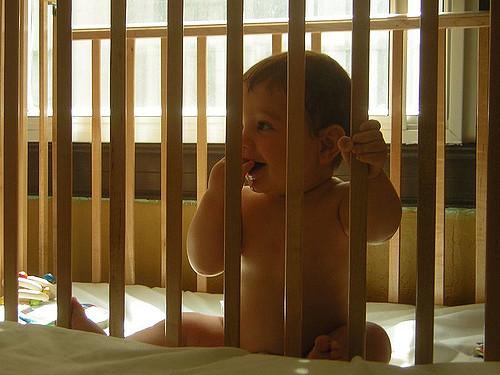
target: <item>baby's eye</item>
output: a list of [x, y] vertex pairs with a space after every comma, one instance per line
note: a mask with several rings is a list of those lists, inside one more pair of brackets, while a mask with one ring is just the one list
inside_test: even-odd
[[260, 130], [272, 130], [273, 128], [271, 124], [267, 122], [263, 121], [259, 121], [257, 124], [257, 129]]

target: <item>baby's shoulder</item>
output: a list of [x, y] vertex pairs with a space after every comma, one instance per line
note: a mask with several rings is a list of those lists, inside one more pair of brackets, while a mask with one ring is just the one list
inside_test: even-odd
[[349, 194], [349, 184], [336, 177], [332, 177], [328, 182], [327, 186], [318, 194], [317, 198], [319, 203], [325, 205], [331, 206], [336, 206], [343, 200], [345, 196]]

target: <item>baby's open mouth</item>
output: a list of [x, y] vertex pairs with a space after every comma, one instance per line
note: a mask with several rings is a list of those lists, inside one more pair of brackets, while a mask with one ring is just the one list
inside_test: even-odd
[[254, 173], [258, 170], [265, 166], [266, 166], [266, 164], [261, 162], [254, 161], [254, 167], [247, 173], [251, 175]]

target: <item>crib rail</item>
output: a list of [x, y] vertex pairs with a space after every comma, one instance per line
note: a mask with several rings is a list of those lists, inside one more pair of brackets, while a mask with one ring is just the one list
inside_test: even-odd
[[500, 294], [496, 288], [500, 283], [500, 274], [498, 270], [500, 263], [500, 233], [497, 228], [500, 223], [500, 201], [498, 197], [498, 188], [500, 184], [500, 166], [498, 162], [500, 158], [500, 110], [498, 105], [500, 98], [500, 3], [491, 1], [491, 10], [490, 51], [490, 85], [488, 146], [487, 188], [486, 247], [486, 296], [485, 319], [485, 360], [500, 361], [500, 338], [498, 334], [500, 330]]
[[[366, 246], [367, 238], [366, 234], [367, 224], [367, 181], [368, 169], [366, 164], [360, 162], [352, 157], [350, 164], [351, 175], [349, 201], [349, 278], [348, 315], [349, 358], [356, 356], [365, 356], [366, 294]], [[370, 24], [369, 20], [370, 10], [369, 2], [358, 0], [353, 3], [352, 63], [351, 94], [351, 135], [358, 132], [362, 123], [368, 120], [369, 72], [369, 46]]]
[[[92, 47], [92, 282], [102, 281], [104, 272], [102, 223], [101, 54], [101, 41], [111, 39], [111, 167], [110, 200], [110, 333], [115, 336], [124, 336], [124, 284], [135, 282], [134, 226], [135, 164], [134, 115], [135, 45], [137, 38], [161, 38], [161, 153], [162, 157], [161, 250], [162, 285], [168, 286], [166, 340], [173, 345], [181, 344], [182, 226], [182, 102], [183, 37], [197, 37], [197, 176], [198, 200], [207, 187], [207, 38], [216, 35], [228, 35], [227, 134], [225, 309], [226, 345], [239, 346], [239, 330], [241, 207], [239, 188], [241, 176], [241, 147], [243, 34], [272, 34], [272, 54], [282, 51], [282, 35], [289, 33], [289, 72], [295, 79], [289, 81], [289, 119], [303, 119], [304, 83], [304, 33], [310, 31], [312, 50], [321, 51], [322, 32], [353, 30], [353, 103], [352, 124], [354, 133], [362, 121], [368, 118], [368, 46], [370, 30], [389, 30], [391, 37], [390, 111], [391, 115], [391, 180], [399, 193], [401, 188], [401, 149], [405, 107], [405, 32], [421, 27], [421, 88], [419, 128], [419, 173], [417, 319], [416, 363], [432, 363], [433, 305], [446, 302], [446, 261], [444, 229], [444, 184], [446, 33], [451, 28], [478, 28], [478, 82], [476, 202], [476, 302], [486, 302], [486, 360], [500, 360], [499, 315], [500, 301], [495, 289], [500, 282], [500, 256], [498, 186], [499, 182], [499, 141], [498, 106], [487, 104], [499, 102], [499, 3], [491, 1], [491, 12], [437, 14], [437, 1], [422, 1], [422, 17], [406, 17], [404, 8], [391, 6], [392, 17], [369, 20], [369, 2], [354, 1], [354, 20], [340, 20], [305, 22], [304, 1], [290, 1], [290, 23], [280, 22], [243, 25], [243, 0], [228, 2], [228, 25], [183, 25], [183, 1], [169, 1], [168, 27], [126, 27], [126, 1], [112, 1], [111, 29], [71, 30], [71, 1], [60, 1], [57, 8], [52, 0], [39, 0], [40, 36], [39, 84], [40, 88], [39, 185], [39, 250], [36, 264], [41, 274], [54, 268], [53, 259], [57, 259], [58, 295], [58, 325], [68, 327], [70, 323], [71, 273], [72, 166], [71, 67], [72, 40], [91, 40]], [[27, 77], [27, 0], [1, 1], [2, 41], [0, 45], [0, 68], [2, 79], [0, 101], [1, 178], [2, 222], [1, 292], [4, 296], [6, 320], [17, 320], [17, 270], [28, 268], [27, 249], [27, 146], [26, 123]], [[287, 233], [285, 354], [301, 355], [302, 283], [301, 277], [302, 175], [301, 159], [303, 123], [289, 121], [288, 149], [287, 195]], [[365, 184], [366, 170], [353, 162], [351, 195], [357, 197], [351, 204], [349, 331], [351, 356], [363, 354], [366, 292], [366, 225]], [[398, 232], [390, 242], [388, 301], [400, 302], [400, 237]], [[50, 10], [54, 11], [53, 81], [53, 117], [48, 118], [48, 44], [47, 27]], [[49, 123], [52, 133], [52, 200], [49, 200]], [[207, 279], [198, 277], [198, 290], [207, 290]]]
[[226, 123], [226, 153], [224, 219], [224, 325], [224, 339], [225, 345], [238, 347], [240, 343], [240, 283], [241, 265], [240, 261], [241, 247], [241, 154], [242, 140], [241, 127], [243, 116], [243, 84], [242, 80], [243, 70], [243, 0], [228, 2], [227, 11], [228, 16], [227, 33], [227, 95], [226, 104], [227, 108]]

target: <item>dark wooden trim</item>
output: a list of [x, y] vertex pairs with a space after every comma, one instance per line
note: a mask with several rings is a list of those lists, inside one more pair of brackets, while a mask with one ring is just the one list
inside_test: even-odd
[[[446, 205], [454, 207], [475, 207], [475, 144], [446, 146], [445, 187]], [[136, 148], [136, 199], [160, 199], [160, 145], [151, 143], [137, 143]], [[90, 197], [91, 193], [91, 148], [89, 143], [73, 143], [73, 196]], [[402, 149], [402, 180], [401, 191], [403, 204], [410, 206], [416, 205], [418, 175], [417, 162], [417, 145], [404, 145]], [[183, 144], [184, 160], [183, 182], [184, 190], [183, 195], [184, 199], [196, 200], [196, 144]], [[28, 186], [30, 195], [38, 195], [38, 143], [30, 142], [29, 147], [29, 169]], [[102, 144], [102, 161], [103, 197], [109, 198], [109, 144]], [[224, 144], [209, 144], [208, 149], [208, 170], [224, 155]], [[346, 170], [342, 165], [335, 174], [341, 178], [347, 178]], [[49, 144], [49, 181], [52, 181], [51, 177], [52, 171], [51, 164], [52, 152]], [[52, 195], [52, 187], [50, 183], [48, 194]]]

